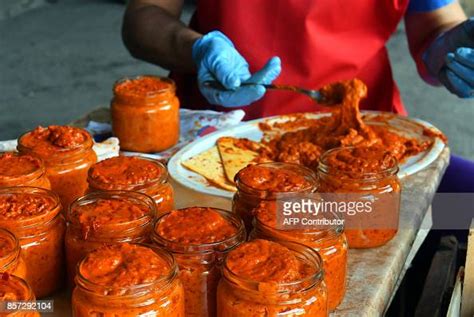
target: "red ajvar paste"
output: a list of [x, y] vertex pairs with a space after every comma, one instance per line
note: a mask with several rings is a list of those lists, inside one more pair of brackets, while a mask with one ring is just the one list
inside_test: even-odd
[[147, 247], [134, 244], [123, 243], [102, 247], [89, 253], [79, 264], [75, 287], [72, 298], [72, 308], [74, 316], [83, 317], [95, 315], [128, 317], [139, 316], [154, 316], [184, 317], [184, 294], [182, 284], [176, 277], [176, 267], [171, 256], [159, 250], [153, 250]]
[[326, 151], [335, 147], [350, 146], [370, 146], [377, 145], [383, 147], [400, 161], [427, 149], [433, 143], [432, 139], [421, 141], [409, 137], [405, 137], [383, 126], [369, 125], [363, 121], [359, 109], [359, 101], [367, 95], [367, 89], [364, 83], [359, 80], [355, 79], [326, 86], [321, 89], [323, 94], [327, 94], [329, 98], [342, 99], [341, 105], [331, 107], [331, 115], [316, 119], [310, 119], [296, 115], [293, 120], [286, 122], [270, 125], [263, 123], [260, 128], [265, 131], [282, 129], [291, 131], [270, 138], [270, 140], [263, 143], [267, 146], [259, 150], [261, 158], [276, 161], [296, 163], [312, 168], [317, 168], [319, 157]]
[[120, 288], [131, 287], [142, 284], [151, 283], [169, 274], [171, 268], [167, 262], [150, 249], [141, 246], [124, 243], [111, 246], [106, 246], [91, 252], [81, 263], [79, 267], [79, 271], [82, 276], [89, 281], [96, 284], [110, 287], [111, 288]]
[[5, 153], [0, 156], [0, 176], [17, 176], [26, 175], [32, 173], [41, 167], [41, 163], [39, 159], [36, 158], [29, 155], [24, 155], [20, 156], [13, 153]]
[[217, 285], [221, 275], [220, 269], [222, 260], [226, 253], [244, 241], [246, 236], [239, 218], [230, 212], [204, 207], [192, 207], [179, 210], [175, 210], [159, 218], [155, 227], [155, 231], [152, 238], [155, 243], [173, 253], [179, 267], [179, 278], [184, 283], [185, 295], [186, 313], [190, 316], [200, 317], [215, 316], [216, 312], [216, 297]]
[[[16, 276], [11, 275], [8, 273], [0, 273], [0, 302], [13, 301], [34, 301], [35, 297], [31, 289], [27, 283], [22, 279]], [[0, 316], [5, 317], [11, 316], [26, 317], [38, 317], [41, 315], [37, 312], [31, 311], [23, 311], [19, 310], [14, 312], [0, 312]]]
[[51, 152], [62, 151], [66, 151], [76, 149], [86, 143], [90, 138], [86, 131], [78, 128], [67, 126], [57, 126], [53, 125], [53, 126], [44, 127], [40, 126], [25, 135], [21, 138], [21, 144], [34, 150], [34, 152], [41, 156], [46, 156], [51, 154]]
[[154, 76], [140, 76], [133, 79], [127, 79], [117, 82], [114, 87], [114, 97], [111, 104], [112, 127], [114, 133], [120, 140], [120, 144], [121, 148], [131, 151], [152, 153], [165, 150], [176, 144], [179, 138], [179, 101], [175, 94], [175, 85], [173, 81], [167, 78], [163, 78]]
[[43, 215], [49, 212], [57, 206], [57, 202], [52, 197], [40, 195], [34, 195], [27, 193], [17, 193], [10, 195], [0, 195], [0, 219], [4, 221], [9, 220], [20, 220]]
[[219, 282], [217, 301], [218, 317], [231, 316], [242, 316], [253, 317], [276, 316], [283, 314], [290, 316], [327, 316], [327, 296], [324, 284], [308, 284], [310, 278], [316, 274], [320, 268], [297, 256], [295, 252], [280, 244], [266, 240], [257, 239], [243, 244], [230, 252], [226, 258], [224, 278]]
[[7, 273], [2, 273], [0, 280], [0, 301], [9, 301], [26, 300], [30, 298], [30, 293], [25, 283], [24, 283], [19, 279], [14, 277]]
[[142, 192], [152, 197], [155, 201], [157, 205], [157, 210], [159, 213], [169, 211], [174, 207], [174, 194], [173, 189], [167, 181], [167, 172], [165, 166], [155, 160], [140, 157], [122, 156], [110, 158], [97, 163], [91, 167], [88, 178], [89, 186], [92, 191], [101, 190], [130, 190]]
[[9, 230], [15, 234], [19, 240], [21, 247], [21, 253], [25, 261], [27, 269], [26, 279], [31, 286], [35, 294], [39, 298], [49, 295], [60, 287], [63, 277], [63, 252], [65, 225], [61, 212], [59, 199], [51, 191], [32, 187], [17, 187], [0, 190], [0, 226]]
[[324, 267], [324, 279], [327, 286], [328, 294], [328, 308], [331, 312], [340, 304], [344, 297], [346, 289], [347, 257], [348, 248], [345, 234], [343, 233], [342, 228], [331, 226], [316, 228], [284, 230], [279, 230], [277, 224], [277, 205], [275, 201], [268, 201], [266, 202], [261, 202], [254, 212], [256, 220], [255, 228], [252, 237], [259, 238], [269, 238], [278, 241], [289, 241], [301, 243], [311, 248], [319, 253], [323, 261]]
[[83, 195], [87, 188], [87, 172], [91, 165], [97, 161], [96, 155], [92, 149], [93, 143], [92, 137], [86, 130], [69, 126], [58, 126], [54, 125], [46, 127], [39, 127], [21, 136], [18, 141], [18, 150], [22, 153], [34, 154], [40, 157], [44, 162], [46, 166], [47, 176], [51, 184], [51, 189], [58, 194], [64, 207], [66, 207], [75, 199]]
[[99, 199], [91, 203], [77, 206], [71, 210], [71, 212], [68, 218], [72, 222], [79, 224], [82, 228], [83, 234], [85, 238], [91, 230], [98, 230], [103, 226], [127, 223], [141, 218], [147, 215], [152, 218], [153, 216], [145, 205], [140, 205], [127, 200], [110, 198], [108, 199]]
[[238, 172], [237, 177], [240, 182], [252, 189], [264, 191], [279, 192], [291, 192], [304, 190], [310, 188], [313, 184], [302, 175], [294, 171], [286, 169], [255, 165], [250, 165]]
[[238, 230], [234, 224], [217, 212], [211, 208], [201, 207], [193, 207], [184, 209], [172, 211], [160, 221], [156, 229], [158, 234], [165, 239], [171, 241], [184, 244], [200, 244], [220, 242], [235, 235]]
[[300, 260], [287, 248], [277, 243], [266, 240], [258, 239], [243, 244], [234, 250], [230, 252], [226, 260], [226, 265], [229, 270], [240, 277], [253, 281], [262, 282], [289, 283], [303, 279], [316, 272], [313, 268]]
[[118, 186], [124, 186], [145, 184], [159, 179], [163, 175], [164, 171], [152, 161], [147, 160], [139, 157], [118, 156], [104, 160], [94, 165], [89, 172], [89, 179], [95, 182], [99, 182], [106, 189], [112, 190], [115, 189], [123, 189]]
[[398, 167], [397, 160], [390, 152], [378, 146], [371, 147], [339, 148], [326, 152], [321, 158], [319, 169], [319, 186], [318, 190], [322, 193], [348, 193], [352, 195], [352, 200], [366, 201], [365, 196], [369, 195], [376, 197], [371, 204], [371, 212], [359, 213], [346, 217], [346, 234], [350, 248], [369, 248], [383, 245], [394, 237], [398, 230], [401, 185], [397, 175]]
[[171, 82], [159, 80], [157, 77], [143, 76], [135, 79], [127, 79], [121, 82], [115, 86], [115, 92], [119, 94], [123, 94], [144, 97], [158, 93], [163, 90], [169, 89], [173, 86]]
[[43, 163], [39, 158], [29, 155], [23, 155], [13, 152], [7, 152], [0, 155], [0, 187], [21, 186], [31, 186], [50, 189], [50, 184], [45, 174], [45, 169]]
[[[149, 198], [136, 192], [134, 197], [131, 192], [120, 192], [121, 196], [113, 197], [96, 198], [84, 203], [77, 201], [71, 205], [68, 215], [68, 226], [65, 239], [66, 254], [69, 282], [73, 285], [73, 279], [75, 275], [77, 263], [90, 252], [104, 245], [126, 242], [141, 243], [148, 242], [148, 236], [152, 228], [152, 224], [155, 214], [154, 204], [152, 200], [146, 201], [140, 201], [139, 198]], [[90, 196], [85, 196], [85, 199]]]
[[10, 232], [4, 229], [0, 229], [0, 272], [5, 272], [19, 277], [25, 280], [27, 272], [26, 265], [23, 258], [20, 253], [21, 252], [19, 243], [17, 238]]

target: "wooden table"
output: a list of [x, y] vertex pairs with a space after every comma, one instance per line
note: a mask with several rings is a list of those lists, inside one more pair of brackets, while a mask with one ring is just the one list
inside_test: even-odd
[[[349, 250], [348, 263], [347, 292], [344, 300], [332, 316], [382, 316], [387, 309], [406, 271], [426, 236], [431, 226], [430, 215], [430, 205], [439, 182], [449, 162], [449, 148], [445, 148], [436, 161], [425, 169], [415, 174], [402, 179], [402, 199], [400, 215], [400, 228], [394, 239], [384, 246], [375, 249], [359, 250]], [[231, 203], [229, 199], [197, 193], [173, 182], [175, 190], [176, 204], [178, 208], [196, 205], [230, 209]], [[54, 297], [55, 301], [55, 313], [46, 316], [70, 316], [69, 300], [70, 295], [65, 292]], [[104, 111], [100, 110], [96, 116], [92, 113], [80, 121], [80, 125], [90, 119], [104, 121]]]

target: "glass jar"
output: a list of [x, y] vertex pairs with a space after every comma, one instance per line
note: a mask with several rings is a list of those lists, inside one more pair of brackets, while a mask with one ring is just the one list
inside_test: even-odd
[[[76, 278], [76, 284], [72, 297], [72, 311], [74, 317], [106, 316], [134, 317], [138, 316], [157, 317], [165, 316], [170, 317], [184, 317], [184, 293], [182, 284], [178, 277], [178, 268], [172, 255], [165, 251], [157, 248], [133, 245], [123, 243], [109, 247], [118, 252], [123, 248], [122, 255], [110, 256], [124, 261], [128, 254], [134, 253], [138, 255], [143, 254], [139, 260], [142, 264], [136, 262], [121, 266], [123, 274], [111, 274], [107, 277], [115, 278], [115, 281], [101, 281], [101, 276], [97, 282], [86, 276], [84, 269], [85, 264], [92, 254], [97, 258], [95, 262], [97, 270], [109, 271], [112, 264], [106, 254], [101, 260], [100, 253], [105, 251], [103, 247], [94, 251], [81, 261], [78, 267]], [[151, 261], [150, 254], [145, 254], [144, 249], [153, 251], [169, 269], [167, 273], [159, 279], [148, 281], [144, 283], [136, 283], [136, 280], [146, 280], [151, 277], [146, 270], [151, 269], [149, 262]], [[126, 282], [124, 286], [114, 286], [120, 284]], [[160, 264], [158, 269], [164, 267]], [[135, 248], [130, 251], [131, 246]], [[145, 273], [139, 270], [144, 269]]]
[[21, 253], [25, 261], [27, 270], [26, 279], [32, 288], [36, 296], [40, 298], [50, 295], [61, 287], [64, 275], [64, 242], [65, 222], [61, 212], [61, 206], [58, 196], [49, 190], [32, 187], [12, 187], [0, 189], [0, 226], [13, 232], [18, 239], [21, 247]]
[[308, 225], [300, 229], [296, 229], [286, 230], [276, 224], [277, 215], [276, 217], [277, 208], [275, 203], [263, 203], [257, 207], [255, 211], [254, 228], [250, 236], [251, 239], [257, 238], [268, 239], [279, 242], [284, 241], [297, 242], [305, 245], [318, 252], [323, 261], [324, 275], [324, 280], [327, 287], [328, 297], [328, 308], [331, 312], [341, 303], [344, 297], [346, 289], [347, 261], [347, 257], [348, 247], [346, 237], [344, 233], [344, 226], [341, 220], [336, 214], [324, 215], [324, 219], [330, 220], [330, 224], [326, 225], [312, 226]]
[[5, 152], [0, 154], [0, 187], [25, 186], [39, 187], [41, 188], [50, 189], [51, 187], [50, 183], [47, 177], [44, 165], [41, 159], [38, 158], [31, 155], [21, 155], [16, 152]]
[[67, 227], [65, 239], [66, 257], [69, 280], [72, 284], [76, 271], [76, 265], [88, 253], [106, 244], [110, 244], [127, 242], [132, 243], [142, 243], [149, 242], [149, 235], [153, 229], [153, 223], [156, 213], [154, 201], [148, 196], [137, 192], [120, 191], [90, 193], [78, 199], [71, 204], [67, 214]]
[[88, 174], [89, 191], [125, 190], [142, 192], [153, 198], [156, 204], [157, 213], [163, 213], [174, 209], [174, 189], [168, 181], [168, 172], [165, 166], [160, 162], [154, 159], [136, 156], [117, 156], [99, 162], [91, 167]]
[[[179, 267], [179, 278], [183, 283], [185, 291], [186, 316], [216, 316], [216, 297], [217, 285], [221, 276], [220, 268], [223, 258], [229, 251], [245, 241], [246, 235], [242, 220], [233, 213], [220, 209], [200, 207], [191, 207], [175, 211], [188, 219], [178, 217], [173, 218], [173, 212], [165, 214], [159, 217], [156, 223], [152, 238], [153, 243], [167, 250], [173, 254]], [[210, 238], [229, 230], [228, 225], [232, 226], [233, 230], [222, 239], [216, 239], [206, 243], [198, 242], [197, 235], [201, 235]], [[178, 231], [182, 236], [174, 241], [164, 235], [160, 226], [166, 221], [172, 222], [164, 232]], [[203, 224], [198, 227], [192, 227], [191, 223], [196, 223], [200, 218]], [[217, 213], [212, 215], [206, 213], [209, 211]], [[219, 227], [226, 221], [226, 226]], [[183, 233], [184, 229], [187, 228], [187, 233]]]
[[345, 232], [350, 248], [370, 248], [384, 245], [394, 237], [398, 231], [400, 204], [401, 183], [397, 176], [398, 168], [398, 163], [395, 157], [378, 147], [346, 147], [329, 150], [322, 155], [318, 166], [319, 192], [331, 196], [333, 200], [362, 202], [371, 207], [365, 212], [358, 212], [352, 215], [347, 214], [345, 218]]
[[252, 230], [253, 210], [263, 201], [275, 201], [279, 195], [284, 193], [286, 195], [312, 193], [316, 191], [317, 187], [317, 181], [316, 176], [313, 171], [300, 165], [288, 163], [260, 163], [262, 164], [251, 165], [243, 169], [236, 175], [235, 180], [237, 191], [233, 197], [232, 208], [233, 212], [239, 215], [243, 220], [248, 232]]
[[28, 310], [14, 307], [15, 302], [20, 301], [35, 302], [35, 296], [31, 288], [26, 281], [21, 278], [17, 276], [11, 275], [7, 273], [0, 273], [0, 302], [10, 302], [10, 305], [3, 307], [0, 316], [5, 317], [40, 317], [39, 313], [33, 310]]
[[115, 83], [113, 91], [114, 95], [111, 104], [112, 127], [115, 135], [119, 138], [121, 149], [130, 151], [150, 153], [163, 151], [173, 146], [178, 142], [180, 130], [179, 113], [179, 101], [175, 93], [176, 89], [175, 83], [171, 79], [162, 77], [148, 75], [131, 78], [125, 78]]
[[5, 272], [19, 277], [25, 280], [27, 271], [25, 262], [21, 254], [21, 248], [18, 240], [14, 234], [9, 231], [5, 229], [0, 229], [0, 272]]
[[60, 196], [62, 205], [66, 208], [75, 199], [85, 194], [88, 187], [87, 180], [87, 173], [90, 167], [97, 162], [97, 157], [92, 147], [93, 143], [92, 137], [86, 130], [75, 127], [63, 126], [50, 126], [45, 128], [39, 127], [22, 135], [18, 140], [18, 149], [21, 154], [34, 154], [42, 159], [46, 167], [46, 174], [51, 184], [51, 189]]
[[[288, 282], [280, 282], [276, 281], [262, 282], [251, 280], [234, 273], [229, 267], [230, 253], [226, 258], [223, 267], [223, 276], [218, 285], [217, 298], [217, 317], [238, 316], [255, 317], [278, 316], [305, 316], [324, 317], [328, 316], [327, 305], [327, 293], [323, 278], [322, 261], [318, 253], [307, 247], [298, 243], [282, 241], [278, 243], [290, 250], [295, 256], [300, 261], [310, 268], [312, 273], [308, 273], [300, 279]], [[275, 264], [269, 263], [266, 267], [277, 274], [289, 275], [289, 262]], [[249, 262], [262, 264], [262, 255], [258, 254], [259, 260], [249, 258]], [[257, 241], [268, 241], [266, 240], [254, 240], [246, 243], [253, 243]], [[286, 270], [286, 272], [275, 272], [279, 270]], [[263, 274], [260, 269], [259, 274]]]

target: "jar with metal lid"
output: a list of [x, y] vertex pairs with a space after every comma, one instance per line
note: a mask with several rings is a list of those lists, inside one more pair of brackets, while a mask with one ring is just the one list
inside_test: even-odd
[[76, 271], [77, 263], [90, 252], [104, 245], [127, 242], [132, 243], [144, 243], [149, 242], [149, 236], [152, 231], [156, 212], [153, 200], [148, 196], [142, 193], [126, 191], [109, 191], [105, 192], [97, 192], [88, 194], [78, 199], [72, 203], [67, 213], [67, 228], [65, 238], [66, 258], [69, 280], [72, 284]]
[[322, 155], [318, 166], [318, 192], [330, 195], [334, 199], [346, 203], [360, 204], [362, 212], [357, 211], [352, 214], [346, 213], [345, 220], [345, 232], [350, 248], [371, 248], [383, 245], [392, 239], [398, 232], [401, 190], [401, 183], [397, 176], [398, 168], [398, 163], [395, 157], [380, 147], [375, 146], [371, 147], [345, 147], [329, 150]]
[[150, 153], [163, 151], [173, 146], [178, 142], [180, 129], [179, 114], [179, 101], [175, 93], [176, 89], [175, 83], [169, 78], [147, 75], [133, 78], [128, 78], [122, 79], [115, 83], [113, 90], [114, 94], [111, 104], [112, 127], [114, 134], [120, 139], [120, 147], [125, 150]]
[[254, 228], [249, 238], [255, 238], [268, 239], [279, 242], [284, 241], [297, 242], [305, 245], [318, 252], [322, 259], [324, 271], [324, 280], [327, 287], [328, 297], [328, 307], [329, 311], [333, 311], [342, 301], [344, 297], [346, 289], [347, 261], [348, 246], [346, 237], [344, 233], [344, 228], [343, 221], [336, 214], [332, 213], [314, 217], [313, 219], [326, 220], [328, 224], [305, 224], [301, 225], [296, 228], [290, 228], [286, 229], [285, 225], [277, 223], [277, 204], [274, 202], [262, 202], [254, 211], [255, 216], [254, 223]]
[[21, 248], [21, 253], [25, 261], [27, 270], [26, 279], [32, 288], [36, 296], [40, 298], [50, 295], [62, 286], [64, 274], [64, 242], [65, 222], [61, 212], [61, 206], [58, 196], [50, 190], [32, 187], [11, 187], [0, 189], [0, 227], [8, 229], [18, 238]]
[[238, 316], [256, 317], [273, 316], [305, 316], [324, 317], [328, 316], [327, 303], [327, 292], [323, 277], [322, 261], [317, 252], [302, 244], [284, 241], [276, 242], [258, 239], [242, 244], [227, 255], [223, 267], [223, 277], [219, 283], [217, 295], [217, 317]]
[[167, 250], [173, 254], [179, 267], [179, 276], [184, 286], [185, 292], [186, 314], [190, 316], [216, 316], [216, 297], [217, 285], [221, 275], [220, 269], [223, 258], [229, 251], [245, 241], [246, 235], [244, 224], [238, 216], [228, 211], [206, 207], [189, 207], [167, 213], [159, 217], [156, 223], [152, 238], [154, 244]]
[[97, 157], [93, 149], [93, 140], [90, 134], [85, 130], [80, 128], [68, 126], [54, 126], [42, 127], [40, 126], [33, 130], [22, 135], [18, 140], [18, 149], [21, 154], [32, 154], [42, 159], [46, 168], [46, 174], [51, 184], [51, 190], [58, 194], [61, 200], [62, 205], [66, 208], [71, 202], [85, 193], [88, 187], [87, 182], [87, 173], [90, 166], [97, 162]]
[[39, 187], [41, 188], [50, 189], [51, 187], [50, 183], [46, 175], [46, 171], [43, 163], [41, 159], [31, 155], [22, 155], [16, 152], [4, 152], [0, 154], [0, 187], [25, 186]]
[[[3, 272], [4, 273], [0, 273], [0, 302], [3, 303], [0, 315], [4, 317], [40, 317], [40, 314], [36, 310], [43, 307], [34, 307], [35, 301], [35, 295], [27, 282], [20, 277]], [[45, 305], [49, 305], [45, 303]]]
[[21, 249], [19, 241], [13, 233], [8, 230], [4, 229], [0, 229], [0, 272], [6, 272], [12, 275], [15, 275], [21, 278], [25, 279], [27, 271], [25, 262], [21, 254]]
[[91, 167], [88, 174], [89, 192], [97, 191], [118, 190], [138, 191], [146, 194], [154, 199], [158, 213], [168, 212], [174, 208], [174, 190], [168, 180], [168, 172], [165, 165], [154, 159], [137, 156], [116, 156], [97, 163]]
[[91, 252], [79, 263], [75, 280], [76, 284], [72, 297], [72, 311], [74, 317], [99, 316], [109, 316], [132, 317], [140, 316], [159, 317], [163, 316], [172, 317], [184, 317], [184, 293], [182, 284], [178, 277], [178, 268], [172, 255], [165, 250], [150, 246], [123, 243], [101, 247]]
[[291, 195], [307, 194], [315, 192], [317, 188], [317, 181], [315, 173], [311, 170], [300, 165], [288, 163], [261, 163], [254, 165], [250, 165], [239, 171], [235, 178], [235, 182], [237, 187], [237, 191], [234, 195], [232, 205], [233, 212], [237, 214], [243, 219], [248, 232], [251, 232], [253, 215], [252, 211], [263, 201], [275, 201], [280, 194]]

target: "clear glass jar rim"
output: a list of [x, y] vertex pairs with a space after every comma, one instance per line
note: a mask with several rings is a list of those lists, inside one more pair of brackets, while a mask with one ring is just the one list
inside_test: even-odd
[[[157, 97], [169, 92], [173, 92], [176, 90], [176, 86], [175, 82], [171, 78], [160, 76], [148, 74], [143, 74], [145, 75], [140, 75], [132, 77], [125, 77], [121, 78], [114, 82], [113, 91], [114, 95], [119, 95], [127, 97], [135, 97], [150, 98]], [[143, 96], [137, 96], [133, 94], [117, 93], [117, 87], [121, 84], [127, 81], [130, 81], [142, 79], [143, 78], [151, 78], [166, 82], [170, 84], [169, 87], [163, 88], [159, 90], [148, 92]]]
[[315, 173], [310, 169], [304, 166], [297, 164], [292, 163], [276, 162], [266, 162], [253, 165], [254, 166], [258, 166], [276, 168], [284, 169], [287, 168], [296, 169], [301, 171], [305, 173], [305, 175], [302, 174], [303, 177], [308, 180], [308, 176], [311, 184], [308, 187], [294, 191], [288, 191], [282, 192], [277, 191], [256, 189], [246, 184], [240, 180], [239, 173], [236, 174], [235, 178], [235, 182], [238, 189], [239, 190], [251, 195], [254, 194], [265, 194], [264, 196], [279, 194], [287, 194], [289, 195], [297, 193], [315, 190], [317, 186], [317, 177]]
[[[184, 245], [181, 243], [167, 239], [157, 234], [157, 229], [161, 221], [173, 211], [170, 211], [159, 216], [156, 221], [152, 235], [152, 240], [159, 245], [168, 249], [175, 253], [198, 253], [202, 254], [216, 252], [226, 252], [243, 242], [238, 239], [246, 236], [245, 226], [242, 219], [232, 212], [223, 209], [211, 207], [201, 207], [197, 206], [191, 208], [210, 208], [218, 212], [234, 224], [237, 228], [237, 232], [230, 237], [223, 240], [211, 243], [189, 244]], [[224, 250], [219, 250], [218, 247], [222, 245], [226, 245], [230, 245]], [[184, 210], [192, 207], [178, 209], [180, 210]]]
[[[21, 230], [26, 230], [35, 228], [47, 225], [52, 222], [58, 217], [61, 216], [60, 209], [61, 211], [61, 205], [60, 200], [58, 195], [52, 191], [47, 189], [37, 187], [25, 186], [16, 186], [10, 187], [0, 188], [0, 195], [10, 195], [18, 193], [38, 194], [46, 196], [50, 198], [54, 201], [54, 205], [47, 211], [43, 213], [26, 218], [18, 219], [0, 219], [0, 221], [17, 222], [21, 223]], [[44, 218], [41, 222], [38, 220]], [[20, 239], [25, 237], [19, 237]]]
[[14, 243], [14, 247], [11, 251], [11, 252], [7, 254], [2, 257], [0, 257], [0, 261], [5, 261], [3, 268], [6, 268], [13, 264], [16, 260], [17, 261], [20, 255], [20, 246], [18, 238], [10, 231], [4, 228], [0, 228], [0, 235], [6, 236]]
[[[76, 275], [75, 277], [76, 285], [87, 291], [92, 293], [97, 296], [101, 296], [107, 298], [120, 298], [133, 297], [148, 293], [150, 288], [162, 289], [158, 287], [171, 284], [175, 278], [178, 278], [178, 265], [172, 253], [163, 248], [159, 248], [151, 244], [139, 243], [131, 243], [134, 245], [145, 247], [152, 250], [159, 256], [165, 259], [169, 263], [170, 267], [168, 275], [165, 275], [154, 281], [125, 287], [113, 287], [92, 282], [81, 274], [80, 266], [85, 261], [87, 257], [78, 262], [76, 266]], [[106, 290], [123, 291], [126, 295], [111, 295], [98, 293], [96, 290]]]
[[[390, 155], [391, 162], [392, 162], [391, 166], [382, 170], [377, 172], [358, 173], [362, 176], [355, 179], [364, 179], [368, 180], [375, 179], [379, 179], [388, 176], [397, 174], [399, 170], [398, 161], [394, 156]], [[329, 174], [333, 171], [329, 165], [327, 165], [325, 161], [330, 154], [341, 151], [353, 149], [357, 148], [352, 146], [350, 147], [339, 147], [331, 149], [323, 153], [320, 157], [318, 167], [318, 172], [324, 174]], [[336, 170], [334, 171], [338, 174], [344, 175], [348, 175], [352, 172], [348, 172]]]
[[[141, 156], [125, 156], [130, 157], [136, 158], [150, 162], [156, 165], [161, 171], [160, 175], [156, 178], [150, 179], [146, 181], [141, 183], [131, 184], [117, 184], [116, 187], [126, 187], [130, 190], [134, 190], [141, 189], [147, 186], [158, 184], [163, 184], [167, 183], [168, 177], [168, 171], [165, 165], [159, 161], [155, 159], [147, 157]], [[88, 171], [88, 182], [90, 186], [96, 189], [103, 189], [102, 185], [112, 185], [115, 183], [106, 183], [98, 181], [91, 176], [95, 166], [94, 164]], [[120, 156], [116, 156], [109, 159], [112, 159]], [[99, 164], [99, 162], [95, 164]]]
[[27, 178], [29, 182], [30, 181], [33, 181], [38, 179], [45, 175], [46, 171], [44, 163], [42, 159], [36, 155], [32, 153], [24, 154], [22, 154], [18, 152], [0, 152], [0, 156], [4, 155], [5, 154], [12, 154], [16, 156], [28, 156], [32, 158], [37, 161], [38, 161], [39, 165], [39, 168], [29, 173], [21, 175], [14, 176], [0, 175], [1, 178], [6, 179], [5, 183], [6, 182], [12, 182], [20, 178]]
[[[280, 283], [276, 283], [279, 289], [278, 293], [293, 293], [288, 289], [294, 289], [295, 286], [301, 285], [301, 289], [298, 291], [303, 291], [312, 287], [322, 282], [324, 278], [323, 261], [319, 253], [306, 245], [297, 242], [289, 241], [274, 241], [285, 246], [295, 253], [301, 253], [295, 249], [298, 248], [304, 250], [306, 259], [317, 265], [317, 269], [315, 273], [302, 279], [290, 282]], [[229, 269], [227, 265], [227, 258], [225, 258], [223, 266], [223, 278], [232, 282], [233, 279], [238, 281], [238, 286], [246, 285], [245, 289], [254, 290], [258, 290], [259, 285], [266, 282], [261, 282], [240, 277]], [[266, 239], [271, 241], [273, 239]]]
[[156, 206], [153, 199], [149, 196], [141, 192], [118, 190], [113, 190], [111, 191], [106, 191], [92, 192], [76, 199], [69, 205], [66, 217], [67, 222], [71, 225], [76, 226], [81, 226], [79, 224], [72, 215], [74, 208], [86, 204], [91, 203], [99, 199], [116, 199], [114, 198], [126, 199], [129, 201], [134, 200], [132, 203], [139, 201], [149, 209], [149, 213], [145, 214], [139, 218], [125, 222], [105, 224], [101, 227], [101, 231], [105, 231], [110, 230], [111, 227], [127, 227], [136, 224], [138, 228], [144, 227], [152, 222], [156, 215]]

